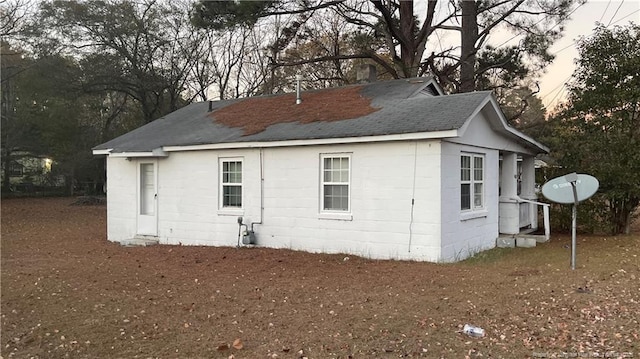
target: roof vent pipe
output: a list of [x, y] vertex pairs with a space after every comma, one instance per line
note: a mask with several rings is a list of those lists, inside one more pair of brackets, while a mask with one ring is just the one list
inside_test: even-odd
[[211, 112], [213, 108], [213, 101], [209, 100], [208, 103], [208, 112]]
[[301, 95], [301, 87], [300, 89], [301, 82], [303, 79], [303, 78], [301, 74], [296, 74], [296, 104], [300, 104], [302, 102]]

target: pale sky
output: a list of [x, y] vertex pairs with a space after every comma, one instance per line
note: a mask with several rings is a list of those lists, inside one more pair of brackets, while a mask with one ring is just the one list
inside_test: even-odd
[[549, 110], [566, 96], [566, 89], [564, 84], [570, 81], [574, 68], [574, 61], [579, 56], [574, 44], [580, 36], [590, 36], [598, 21], [611, 29], [615, 25], [627, 25], [632, 21], [640, 25], [640, 0], [589, 0], [586, 4], [582, 6], [571, 15], [571, 20], [566, 24], [563, 38], [557, 41], [552, 47], [550, 52], [556, 55], [554, 62], [549, 66], [546, 74], [540, 80], [540, 97]]

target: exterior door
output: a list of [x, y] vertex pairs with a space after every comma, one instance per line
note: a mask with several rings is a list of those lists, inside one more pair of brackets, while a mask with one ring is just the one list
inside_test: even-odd
[[144, 235], [157, 236], [157, 160], [140, 161], [138, 165], [138, 185], [137, 214], [137, 234]]

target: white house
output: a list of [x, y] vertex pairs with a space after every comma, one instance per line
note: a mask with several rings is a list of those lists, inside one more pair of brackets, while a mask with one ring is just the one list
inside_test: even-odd
[[431, 78], [412, 78], [304, 92], [298, 100], [290, 94], [192, 104], [93, 149], [94, 155], [107, 155], [108, 240], [125, 243], [137, 238], [167, 244], [222, 246], [250, 245], [317, 252], [344, 253], [380, 259], [405, 259], [425, 261], [456, 261], [482, 250], [495, 247], [500, 234], [515, 235], [523, 228], [537, 227], [536, 217], [527, 213], [534, 198], [534, 155], [549, 151], [544, 145], [510, 127], [491, 92], [444, 95]]

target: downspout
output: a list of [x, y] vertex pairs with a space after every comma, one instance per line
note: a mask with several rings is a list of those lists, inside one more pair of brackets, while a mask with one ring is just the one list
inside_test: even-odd
[[416, 180], [417, 158], [417, 147], [418, 143], [417, 140], [414, 144], [414, 155], [413, 178], [412, 190], [411, 201], [410, 219], [409, 228], [409, 235], [408, 252], [411, 253], [412, 236], [413, 234], [412, 227], [414, 219], [415, 196]]
[[264, 212], [264, 175], [263, 152], [263, 148], [260, 148], [259, 153], [260, 178], [260, 218], [259, 222], [252, 222], [250, 225], [250, 230], [253, 234], [254, 230], [253, 227], [256, 223], [260, 225], [263, 224]]

